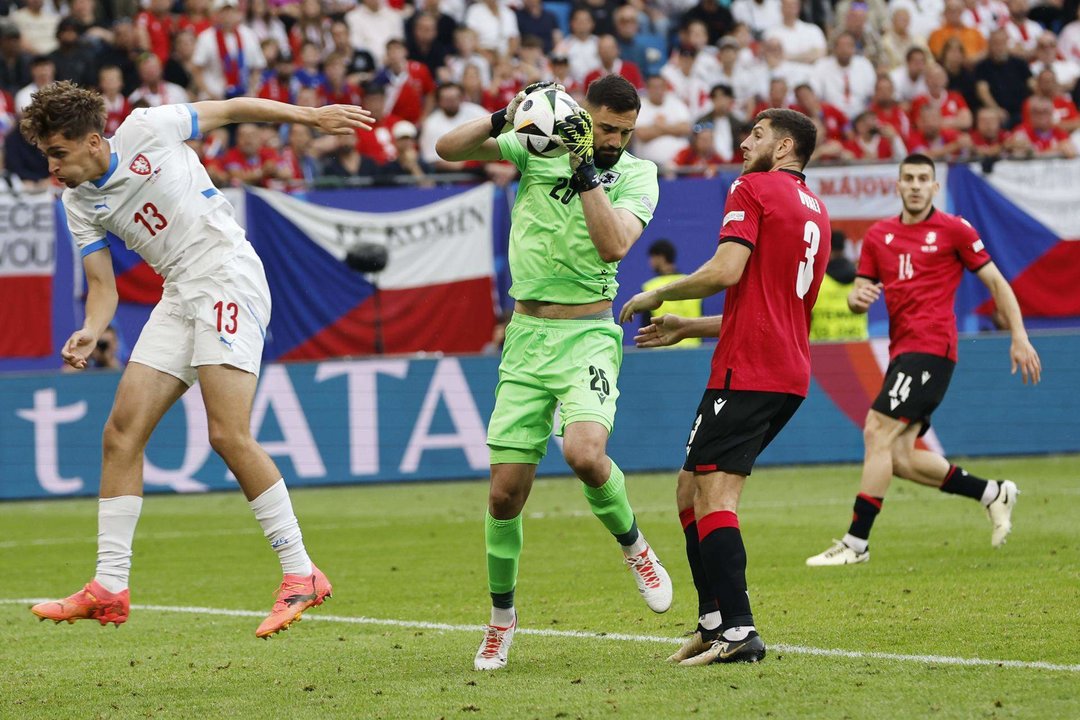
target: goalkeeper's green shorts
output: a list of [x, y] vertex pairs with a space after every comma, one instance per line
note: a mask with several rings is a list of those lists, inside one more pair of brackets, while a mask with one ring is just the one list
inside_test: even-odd
[[617, 381], [622, 359], [622, 328], [611, 319], [548, 320], [515, 313], [506, 329], [495, 402], [488, 428], [488, 441], [492, 464], [511, 463], [537, 464], [544, 457], [554, 425], [554, 413], [558, 404], [560, 422], [558, 434], [562, 435], [567, 425], [579, 421], [598, 422], [610, 432], [613, 427], [618, 395]]

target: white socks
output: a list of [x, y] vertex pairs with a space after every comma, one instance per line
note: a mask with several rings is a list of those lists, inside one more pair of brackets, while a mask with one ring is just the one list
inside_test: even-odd
[[756, 628], [753, 626], [739, 626], [725, 630], [722, 635], [723, 639], [730, 642], [736, 642], [744, 640], [748, 637], [751, 632], [756, 632]]
[[304, 546], [300, 529], [293, 511], [288, 491], [282, 478], [263, 493], [249, 503], [254, 514], [271, 546], [278, 554], [284, 574], [307, 575], [312, 574], [312, 564]]
[[858, 538], [847, 532], [842, 539], [843, 543], [858, 553], [866, 552], [868, 545], [868, 539]]
[[698, 621], [702, 628], [708, 631], [713, 631], [720, 627], [722, 621], [722, 617], [719, 611], [714, 611], [704, 615], [700, 615]]
[[980, 501], [984, 507], [988, 507], [999, 496], [1001, 483], [999, 481], [989, 480]]
[[504, 628], [510, 627], [514, 623], [516, 616], [516, 612], [514, 608], [498, 608], [493, 606], [491, 610], [490, 624], [497, 627]]
[[132, 552], [132, 543], [135, 530], [141, 511], [143, 500], [141, 496], [126, 496], [99, 499], [98, 528], [98, 545], [97, 564], [95, 580], [113, 594], [128, 588]]

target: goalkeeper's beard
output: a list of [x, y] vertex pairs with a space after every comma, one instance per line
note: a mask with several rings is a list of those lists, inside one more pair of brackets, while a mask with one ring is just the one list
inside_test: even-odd
[[594, 164], [597, 168], [606, 170], [614, 166], [621, 158], [624, 149], [620, 148], [616, 150], [606, 149], [594, 149]]

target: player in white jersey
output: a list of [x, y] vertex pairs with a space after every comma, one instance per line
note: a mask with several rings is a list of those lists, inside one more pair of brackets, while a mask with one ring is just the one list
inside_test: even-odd
[[310, 562], [281, 472], [250, 434], [250, 417], [271, 303], [263, 268], [225, 198], [216, 190], [193, 150], [185, 142], [224, 125], [245, 122], [300, 123], [337, 135], [369, 129], [374, 118], [364, 109], [352, 106], [298, 107], [262, 99], [244, 98], [135, 110], [110, 139], [104, 139], [105, 107], [99, 93], [62, 81], [36, 91], [21, 123], [22, 133], [47, 156], [50, 173], [67, 186], [63, 198], [70, 232], [82, 256], [88, 288], [84, 326], [71, 336], [60, 353], [67, 364], [81, 369], [116, 311], [117, 294], [106, 232], [113, 233], [165, 278], [163, 296], [144, 328], [121, 379], [104, 432], [96, 576], [82, 590], [64, 599], [36, 604], [31, 610], [42, 619], [63, 620], [91, 619], [118, 625], [128, 619], [131, 545], [142, 502], [144, 448], [164, 412], [198, 379], [206, 409], [210, 442], [237, 479], [282, 566], [284, 576], [273, 609], [255, 633], [264, 638], [288, 627], [303, 611], [330, 596], [331, 586], [325, 575]]

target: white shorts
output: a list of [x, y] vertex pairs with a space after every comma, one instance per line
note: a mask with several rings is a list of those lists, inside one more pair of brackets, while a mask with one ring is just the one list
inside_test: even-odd
[[247, 247], [210, 276], [165, 285], [162, 298], [152, 312], [132, 352], [130, 360], [172, 375], [191, 386], [197, 379], [197, 367], [204, 365], [228, 365], [259, 375], [265, 335], [271, 312], [271, 299], [262, 264], [253, 250]]

